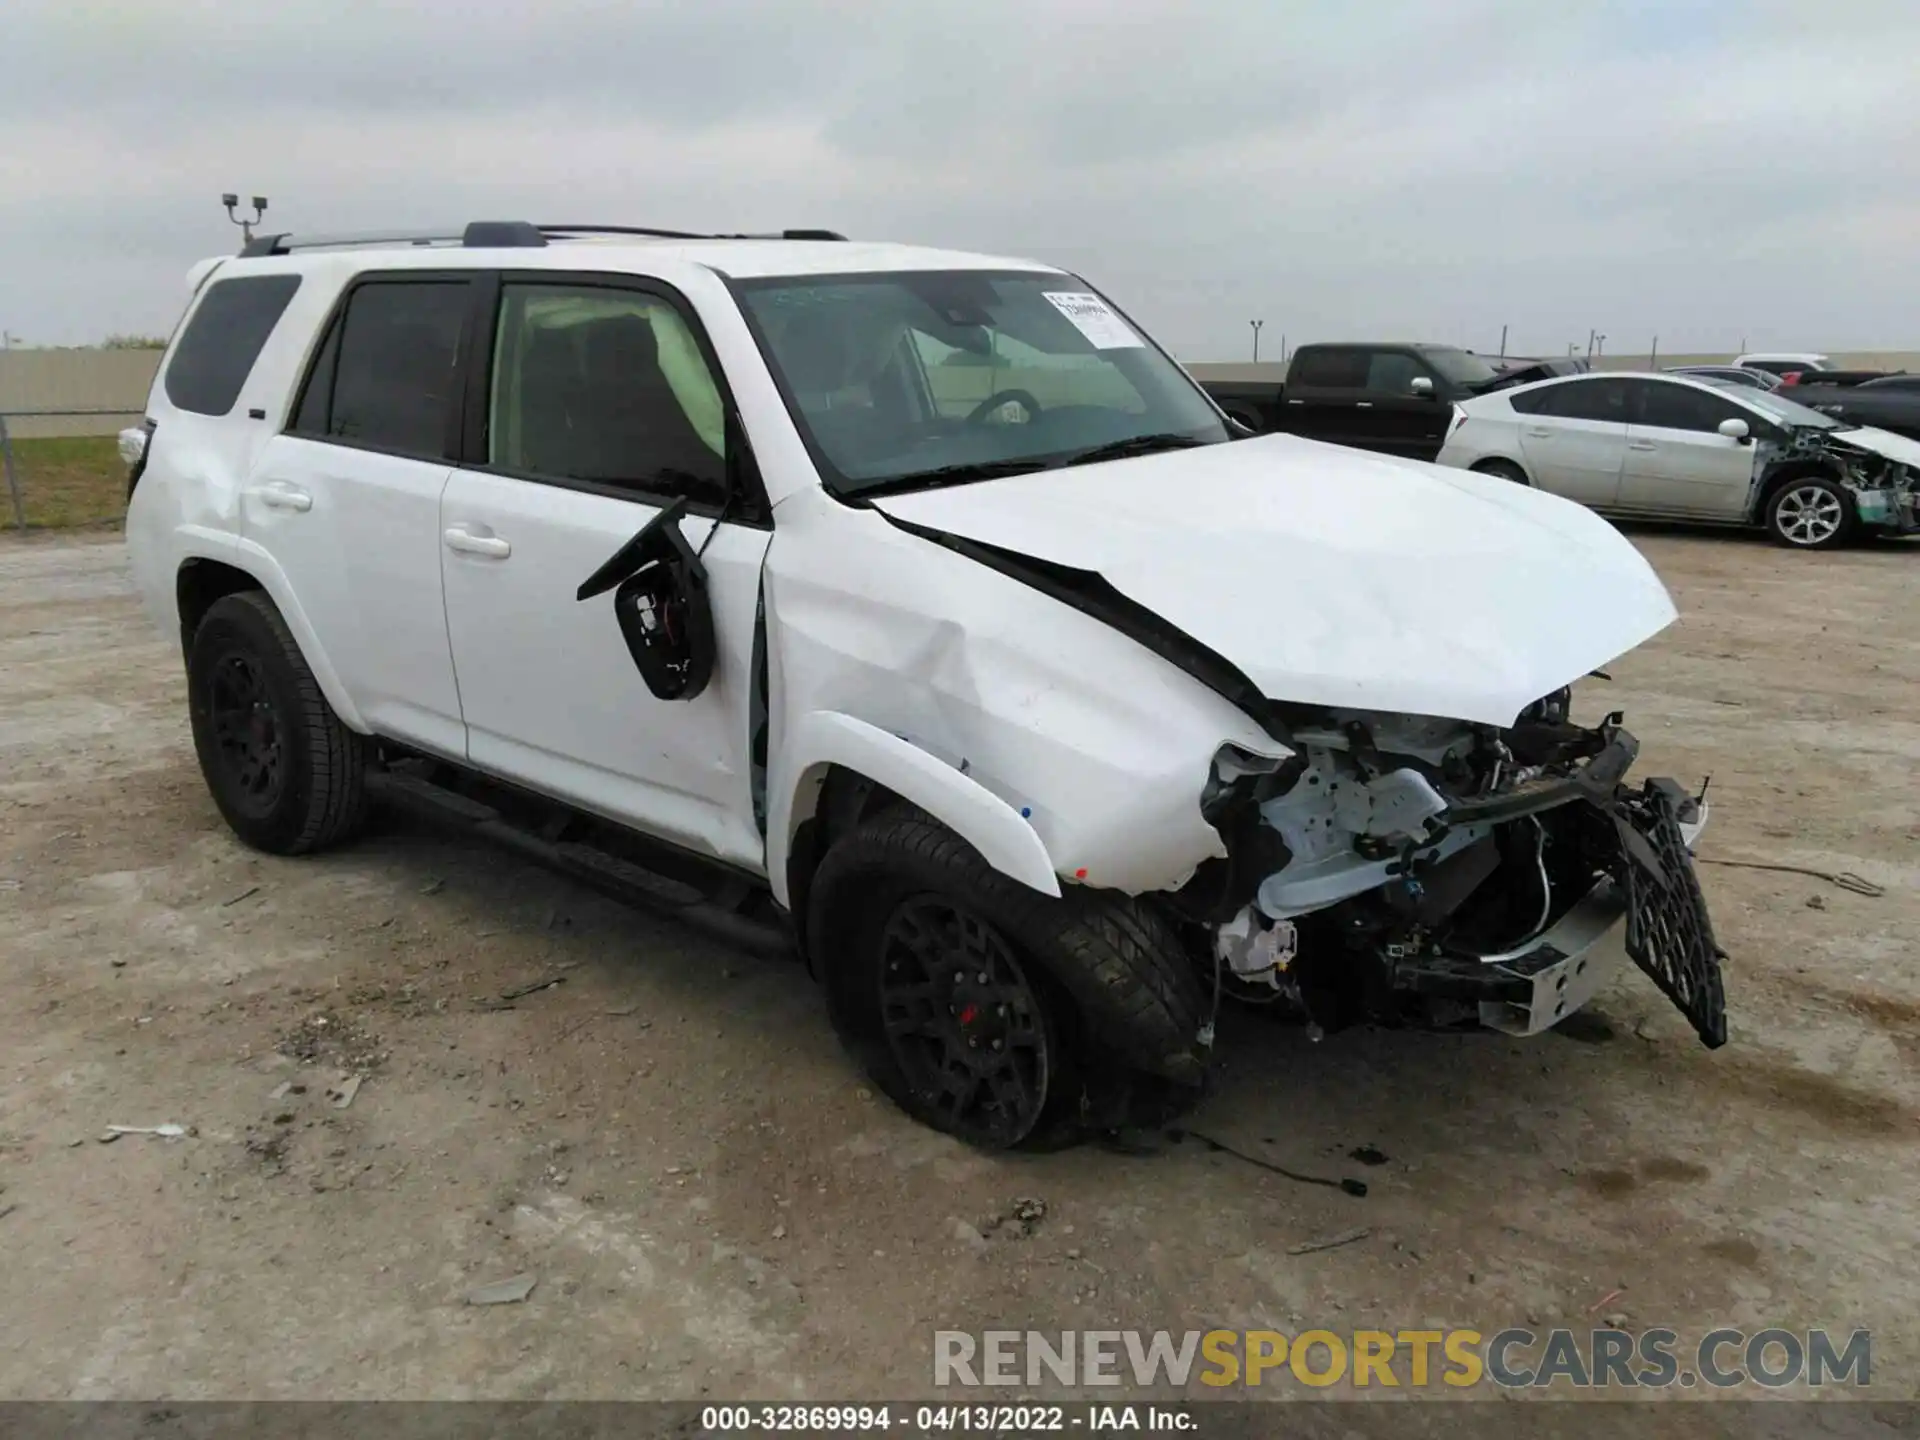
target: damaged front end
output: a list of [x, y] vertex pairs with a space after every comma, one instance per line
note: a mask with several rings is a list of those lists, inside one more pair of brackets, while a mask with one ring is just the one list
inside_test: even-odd
[[1832, 475], [1851, 495], [1855, 516], [1862, 525], [1896, 534], [1920, 532], [1920, 447], [1903, 437], [1872, 429], [1841, 429], [1806, 426], [1791, 430], [1784, 442], [1765, 446], [1756, 466], [1756, 504], [1795, 475], [1816, 472]]
[[1328, 1031], [1358, 1020], [1447, 1025], [1471, 1022], [1519, 1035], [1537, 1034], [1575, 1012], [1630, 958], [1667, 994], [1710, 1048], [1727, 1039], [1719, 952], [1692, 865], [1690, 845], [1706, 821], [1706, 803], [1666, 778], [1626, 785], [1639, 745], [1614, 714], [1593, 728], [1572, 722], [1566, 689], [1536, 703], [1507, 729], [1423, 717], [1325, 711], [1288, 717], [1294, 754], [1278, 762], [1229, 748], [1218, 754], [1202, 807], [1227, 844], [1229, 859], [1194, 881], [1180, 898], [1205, 915], [1219, 984], [1246, 1000], [1293, 1003]]

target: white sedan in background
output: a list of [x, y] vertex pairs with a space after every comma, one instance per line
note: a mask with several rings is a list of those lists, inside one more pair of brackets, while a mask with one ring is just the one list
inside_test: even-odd
[[1920, 529], [1920, 443], [1884, 431], [1848, 425], [1778, 395], [1669, 373], [1604, 373], [1550, 380], [1470, 399], [1457, 405], [1437, 463], [1522, 482], [1613, 515], [1764, 527], [1782, 544], [1801, 549], [1835, 548], [1865, 530], [1904, 534]]

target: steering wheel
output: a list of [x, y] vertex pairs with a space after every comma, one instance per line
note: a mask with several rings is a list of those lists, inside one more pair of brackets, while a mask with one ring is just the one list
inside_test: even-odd
[[985, 399], [968, 414], [965, 424], [974, 425], [982, 424], [1001, 407], [1009, 403], [1018, 402], [1026, 412], [1026, 420], [1028, 424], [1040, 415], [1042, 408], [1036, 398], [1028, 391], [1016, 388], [997, 391]]

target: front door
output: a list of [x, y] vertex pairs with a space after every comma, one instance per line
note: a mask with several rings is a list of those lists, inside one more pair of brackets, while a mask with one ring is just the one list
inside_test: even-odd
[[[1371, 423], [1377, 438], [1377, 447], [1385, 452], [1431, 462], [1440, 450], [1453, 407], [1439, 398], [1441, 380], [1411, 351], [1377, 350], [1370, 352], [1364, 404], [1373, 411]], [[1424, 377], [1432, 388], [1423, 394], [1415, 392], [1413, 380]]]
[[[594, 282], [560, 277], [505, 281], [496, 312], [484, 460], [455, 470], [440, 504], [446, 613], [472, 765], [693, 850], [758, 871], [765, 859], [752, 801], [749, 706], [761, 566], [771, 535], [758, 494], [748, 495], [744, 457], [727, 454], [726, 404], [695, 320], [680, 298], [642, 282]], [[576, 601], [576, 589], [671, 501], [690, 502], [680, 527], [707, 570], [718, 655], [710, 684], [692, 701], [661, 701], [647, 688], [626, 646], [609, 595]]]
[[1765, 422], [1732, 400], [1696, 386], [1661, 380], [1632, 381], [1635, 392], [1618, 505], [1624, 510], [1736, 521], [1745, 517], [1753, 482], [1756, 448], [1751, 438], [1737, 439], [1717, 433], [1720, 423], [1738, 418], [1754, 432]]

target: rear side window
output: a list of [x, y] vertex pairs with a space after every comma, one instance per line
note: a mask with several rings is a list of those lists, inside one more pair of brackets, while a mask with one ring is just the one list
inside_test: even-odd
[[447, 456], [452, 413], [456, 404], [456, 365], [471, 286], [464, 280], [378, 281], [357, 285], [317, 354], [292, 428], [298, 433], [374, 449], [438, 459]]
[[1616, 379], [1582, 378], [1515, 393], [1508, 398], [1511, 406], [1521, 413], [1624, 424], [1627, 420], [1627, 391], [1623, 382]]
[[215, 417], [231, 412], [260, 352], [301, 283], [298, 275], [271, 275], [219, 279], [210, 287], [189, 322], [168, 365], [165, 382], [166, 397], [178, 409]]
[[1290, 372], [1290, 380], [1296, 385], [1360, 390], [1365, 388], [1369, 366], [1368, 352], [1360, 349], [1326, 347], [1305, 349], [1297, 353]]

